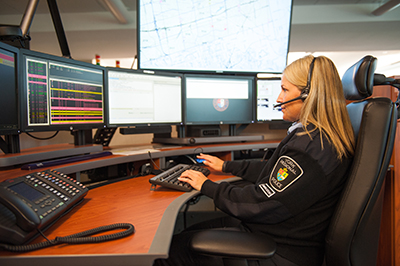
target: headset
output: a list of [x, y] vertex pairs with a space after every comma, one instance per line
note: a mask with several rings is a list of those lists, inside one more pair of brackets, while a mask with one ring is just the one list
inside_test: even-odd
[[302, 100], [304, 101], [308, 96], [310, 90], [312, 74], [313, 72], [314, 64], [316, 57], [314, 57], [310, 65], [309, 70], [306, 87], [304, 89], [301, 93], [301, 95], [297, 97], [287, 101], [277, 104], [274, 105], [273, 108], [281, 107], [282, 105], [293, 102], [298, 100]]

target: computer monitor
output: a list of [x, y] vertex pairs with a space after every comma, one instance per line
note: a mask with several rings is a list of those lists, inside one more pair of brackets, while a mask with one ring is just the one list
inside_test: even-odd
[[138, 68], [142, 69], [163, 70], [169, 70], [187, 73], [191, 71], [211, 71], [215, 73], [227, 72], [276, 73], [281, 73], [286, 66], [290, 32], [292, 7], [292, 0], [271, 1], [259, 0], [206, 1], [202, 0], [182, 1], [162, 1], [138, 0], [138, 23]]
[[107, 127], [134, 126], [169, 125], [178, 125], [182, 124], [182, 74], [148, 71], [146, 71], [118, 68], [107, 68], [107, 100], [106, 104], [107, 108]]
[[256, 84], [257, 82], [257, 122], [282, 121], [283, 121], [283, 114], [280, 108], [274, 108], [273, 105], [278, 103], [276, 101], [281, 91], [281, 78], [275, 79], [257, 79]]
[[21, 77], [20, 81], [21, 117], [21, 128], [24, 132], [41, 131], [75, 130], [97, 128], [105, 127], [104, 108], [104, 76], [105, 68], [97, 65], [33, 51], [21, 49], [21, 60], [20, 67]]
[[1, 42], [0, 43], [0, 114], [0, 135], [11, 135], [20, 133], [19, 117], [18, 94], [18, 63], [19, 49]]
[[229, 124], [247, 124], [254, 123], [255, 115], [255, 98], [253, 98], [255, 85], [255, 77], [251, 76], [240, 76], [193, 74], [184, 74], [184, 125], [206, 125]]

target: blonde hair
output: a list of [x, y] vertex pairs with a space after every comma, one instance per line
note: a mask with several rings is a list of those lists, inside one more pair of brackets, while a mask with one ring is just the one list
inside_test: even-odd
[[[320, 133], [326, 135], [328, 139], [335, 149], [339, 159], [354, 154], [355, 140], [354, 134], [349, 116], [347, 110], [341, 80], [334, 64], [328, 57], [320, 56], [315, 58], [308, 96], [305, 100], [301, 110], [299, 120], [305, 129], [306, 134], [311, 135], [306, 126], [311, 123], [316, 127], [313, 130], [319, 129]], [[303, 91], [306, 86], [311, 62], [313, 61], [314, 57], [310, 55], [295, 61], [286, 67], [283, 74], [288, 81]], [[322, 141], [321, 137], [321, 144], [323, 149]]]

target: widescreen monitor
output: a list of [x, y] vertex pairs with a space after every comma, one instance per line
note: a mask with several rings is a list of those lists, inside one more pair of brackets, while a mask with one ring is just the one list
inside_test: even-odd
[[209, 71], [220, 73], [224, 72], [281, 73], [286, 66], [290, 32], [292, 5], [292, 0], [246, 0], [212, 1], [197, 0], [189, 1], [164, 1], [138, 0], [138, 68], [142, 69], [163, 70], [172, 70], [186, 73], [190, 72]]
[[283, 121], [283, 114], [280, 108], [274, 108], [273, 106], [278, 103], [276, 101], [281, 91], [281, 82], [280, 78], [276, 79], [257, 79], [257, 120], [258, 122], [279, 121]]
[[26, 132], [37, 131], [76, 130], [83, 129], [100, 128], [105, 126], [104, 109], [104, 76], [105, 68], [97, 65], [33, 51], [21, 49], [20, 64], [21, 72], [20, 89], [21, 109], [22, 113], [21, 118], [21, 124], [22, 130]]
[[255, 77], [251, 76], [206, 75], [198, 74], [186, 74], [184, 77], [184, 125], [202, 125], [237, 124], [247, 124], [254, 123], [255, 115], [255, 100], [254, 96], [255, 82]]
[[0, 135], [7, 135], [18, 134], [20, 129], [19, 122], [18, 92], [18, 63], [19, 49], [1, 42], [0, 43], [0, 114]]
[[166, 125], [182, 125], [182, 74], [127, 69], [119, 68], [107, 68], [107, 82], [108, 80], [106, 103], [108, 116], [107, 121], [108, 127], [135, 126]]

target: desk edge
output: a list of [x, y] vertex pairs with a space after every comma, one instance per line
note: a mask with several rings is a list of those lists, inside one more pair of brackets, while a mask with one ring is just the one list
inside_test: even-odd
[[[165, 254], [168, 256], [170, 244], [166, 245], [165, 243], [170, 243], [173, 235], [176, 220], [179, 212], [182, 207], [187, 201], [196, 196], [202, 194], [198, 191], [194, 190], [193, 191], [185, 193], [176, 199], [168, 206], [163, 215], [160, 223], [148, 252], [150, 254]], [[241, 177], [232, 177], [223, 180], [217, 181], [217, 183], [224, 182], [232, 182], [241, 180]]]

